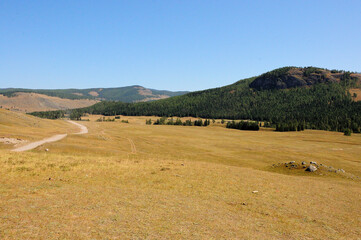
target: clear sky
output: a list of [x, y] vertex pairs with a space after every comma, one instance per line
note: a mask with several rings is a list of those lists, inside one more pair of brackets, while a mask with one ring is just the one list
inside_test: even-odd
[[85, 0], [33, 1], [0, 0], [0, 88], [11, 87], [36, 88], [70, 88], [115, 87], [134, 85], [141, 85], [150, 88], [172, 90], [198, 90], [227, 85], [241, 79], [261, 74], [272, 69], [285, 66], [313, 66], [361, 72], [361, 1], [306, 0], [262, 1], [255, 0], [245, 1], [217, 0], [219, 1], [181, 0], [175, 1], [169, 0], [119, 1], [102, 0], [96, 1]]

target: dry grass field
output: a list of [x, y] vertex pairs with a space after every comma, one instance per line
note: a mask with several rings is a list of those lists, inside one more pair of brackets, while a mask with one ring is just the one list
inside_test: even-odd
[[[75, 132], [79, 129], [72, 124], [61, 120], [57, 121], [42, 119], [28, 115], [22, 113], [9, 111], [4, 109], [0, 109], [0, 140], [3, 138], [18, 139], [30, 142], [40, 140], [47, 137], [58, 134], [71, 133]], [[0, 143], [0, 149], [11, 149], [13, 146], [9, 144], [1, 144], [1, 140]]]
[[[361, 239], [361, 135], [344, 136], [340, 133], [320, 131], [310, 131], [281, 133], [263, 129], [259, 132], [243, 131], [223, 128], [219, 123], [204, 127], [166, 126], [145, 125], [145, 117], [121, 117], [130, 123], [94, 121], [100, 116], [91, 116], [89, 121], [81, 121], [90, 131], [84, 135], [71, 135], [60, 141], [44, 145], [28, 152], [12, 153], [9, 146], [0, 146], [0, 239]], [[0, 137], [17, 137], [31, 141], [55, 134], [78, 132], [76, 127], [64, 121], [44, 120], [0, 110]], [[272, 164], [290, 162], [313, 161], [345, 170], [345, 174], [323, 171], [311, 173], [300, 170], [290, 170], [282, 167], [274, 168]]]

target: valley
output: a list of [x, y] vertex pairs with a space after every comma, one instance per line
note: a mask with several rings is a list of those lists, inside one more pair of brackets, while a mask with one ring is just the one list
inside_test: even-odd
[[361, 62], [357, 53], [361, 52], [360, 1], [154, 1], [35, 1], [1, 0], [0, 6], [0, 240], [237, 240], [361, 240]]
[[[206, 127], [188, 126], [146, 125], [146, 120], [150, 118], [154, 121], [158, 117], [122, 116], [113, 122], [97, 122], [101, 115], [86, 115], [80, 123], [88, 128], [88, 133], [80, 135], [72, 134], [79, 131], [79, 127], [62, 120], [46, 120], [1, 109], [1, 117], [6, 115], [6, 119], [21, 119], [22, 128], [15, 127], [15, 122], [6, 126], [0, 124], [2, 136], [31, 140], [67, 131], [70, 135], [59, 141], [45, 144], [33, 150], [19, 153], [12, 152], [9, 145], [0, 144], [0, 161], [2, 165], [0, 172], [0, 236], [4, 239], [42, 239], [55, 238], [66, 239], [117, 238], [187, 239], [191, 238], [204, 239], [216, 238], [267, 239], [355, 239], [361, 234], [360, 225], [361, 175], [361, 134], [345, 136], [341, 133], [312, 130], [301, 132], [277, 132], [263, 128], [259, 131], [243, 131], [225, 128], [220, 119]], [[346, 174], [323, 171], [309, 172], [273, 167], [273, 164], [292, 162], [312, 161], [344, 170]]]

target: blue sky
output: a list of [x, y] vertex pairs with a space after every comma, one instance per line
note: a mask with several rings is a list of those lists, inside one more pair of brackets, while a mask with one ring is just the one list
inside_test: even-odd
[[227, 85], [241, 79], [261, 74], [272, 69], [285, 66], [314, 66], [361, 72], [361, 1], [307, 1], [259, 1], [255, 0], [245, 1], [201, 1], [197, 0], [187, 1], [155, 0], [99, 1], [62, 0], [58, 1], [32, 1], [0, 0], [0, 88], [11, 87], [38, 88], [70, 88], [115, 87], [134, 85], [140, 85], [151, 88], [173, 90], [199, 90]]

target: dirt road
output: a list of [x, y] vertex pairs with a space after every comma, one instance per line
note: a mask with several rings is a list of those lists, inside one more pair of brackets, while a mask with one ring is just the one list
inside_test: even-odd
[[88, 133], [88, 131], [87, 127], [83, 125], [73, 121], [69, 120], [66, 120], [69, 122], [73, 124], [78, 126], [80, 128], [80, 132], [74, 134], [84, 134]]
[[[66, 137], [68, 135], [66, 134], [60, 134], [38, 141], [27, 144], [21, 147], [16, 148], [10, 151], [17, 152], [21, 152], [30, 150], [35, 148], [46, 143], [48, 143], [58, 141]], [[80, 132], [74, 134], [84, 134], [88, 133], [88, 129], [84, 125], [77, 123], [73, 121], [68, 120], [68, 122], [72, 123], [72, 124], [76, 125], [80, 128]]]

